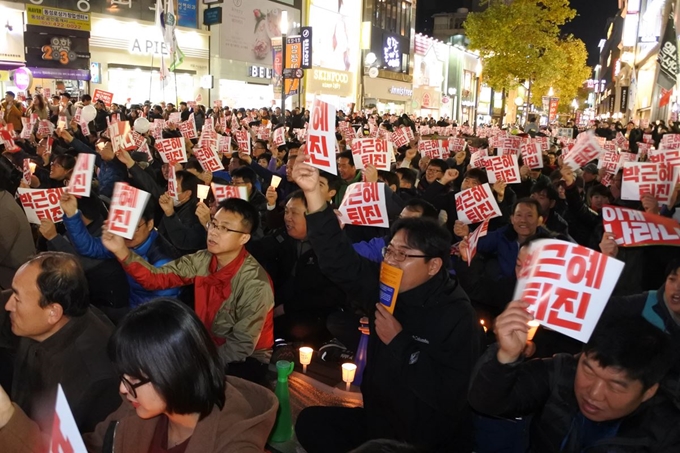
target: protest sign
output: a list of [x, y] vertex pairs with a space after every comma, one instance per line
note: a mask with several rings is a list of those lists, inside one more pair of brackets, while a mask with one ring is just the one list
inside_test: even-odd
[[168, 122], [177, 125], [181, 123], [181, 112], [173, 112], [169, 114], [168, 118]]
[[314, 167], [328, 172], [332, 174], [337, 175], [335, 124], [336, 110], [335, 106], [316, 97], [313, 102], [312, 110], [307, 132], [307, 140], [306, 153], [308, 156], [307, 163]]
[[112, 148], [114, 152], [129, 151], [136, 149], [136, 145], [131, 133], [131, 128], [129, 122], [125, 121], [126, 122], [115, 122], [108, 126], [108, 133], [111, 140]]
[[449, 140], [449, 144], [448, 148], [450, 152], [454, 154], [459, 152], [464, 151], [467, 144], [466, 140], [463, 138], [452, 138], [450, 139]]
[[643, 134], [643, 143], [648, 144], [653, 144], [654, 142], [652, 134]]
[[76, 123], [80, 123], [81, 119], [82, 109], [82, 107], [78, 107], [76, 110], [75, 114], [73, 117], [73, 119]]
[[[569, 166], [572, 170], [576, 170], [586, 165], [593, 160], [599, 159], [603, 151], [602, 147], [600, 146], [592, 133], [584, 133], [579, 135], [579, 140], [564, 158], [564, 164]], [[586, 138], [581, 139], [582, 136]]]
[[503, 151], [499, 154], [503, 155], [512, 154], [517, 155], [520, 151], [522, 143], [522, 138], [515, 136], [510, 135], [512, 136], [507, 136], [501, 139], [501, 143], [500, 147]]
[[478, 223], [496, 217], [501, 216], [501, 212], [488, 183], [458, 192], [455, 196], [456, 210], [458, 214], [458, 219], [466, 224]]
[[285, 127], [279, 127], [273, 131], [273, 143], [277, 148], [286, 144], [285, 131]]
[[61, 222], [63, 217], [63, 212], [60, 205], [60, 200], [64, 190], [63, 188], [42, 189], [37, 189], [23, 188], [19, 187], [17, 190], [18, 197], [24, 209], [27, 218], [30, 223], [39, 225], [42, 219], [48, 219], [55, 223]]
[[669, 165], [674, 168], [676, 167], [680, 167], [680, 149], [670, 150], [666, 149], [662, 149], [656, 150], [653, 149], [649, 151], [649, 161], [655, 163], [665, 163]]
[[403, 270], [390, 265], [382, 261], [381, 264], [379, 279], [379, 302], [384, 305], [388, 312], [392, 314], [394, 313], [395, 306], [398, 295], [401, 282], [403, 275]]
[[108, 218], [108, 231], [127, 239], [132, 239], [136, 230], [150, 196], [150, 194], [122, 182], [117, 182], [114, 187]]
[[97, 89], [96, 88], [92, 96], [92, 102], [95, 103], [99, 100], [102, 100], [106, 106], [107, 107], [111, 107], [113, 97], [113, 93]]
[[251, 154], [251, 142], [249, 132], [246, 130], [234, 130], [232, 133], [236, 139], [238, 146], [239, 152], [245, 153], [249, 155]]
[[179, 188], [176, 176], [176, 170], [174, 164], [169, 164], [168, 169], [167, 176], [168, 174], [167, 182], [168, 180], [167, 189], [167, 193], [173, 200], [178, 201], [178, 196]]
[[23, 169], [23, 175], [22, 180], [26, 185], [30, 186], [32, 174], [30, 166], [31, 160], [30, 158], [25, 158], [22, 163]]
[[467, 263], [470, 267], [473, 258], [476, 254], [477, 246], [479, 239], [487, 234], [488, 230], [489, 223], [488, 221], [484, 221], [477, 227], [473, 233], [469, 235], [468, 240], [468, 244]]
[[52, 423], [52, 428], [49, 453], [87, 453], [87, 451], [63, 390], [60, 383], [57, 388], [57, 393], [54, 416]]
[[223, 135], [219, 134], [221, 135], [217, 135], [217, 148], [219, 153], [228, 154], [231, 150], [231, 136], [227, 135]]
[[67, 192], [73, 195], [89, 197], [90, 194], [96, 155], [87, 153], [80, 153], [77, 158], [75, 167], [74, 167], [72, 175], [69, 181]]
[[208, 146], [201, 146], [203, 147], [193, 149], [194, 154], [205, 171], [211, 173], [224, 169], [223, 165], [216, 152], [212, 147]]
[[623, 164], [623, 172], [621, 194], [621, 200], [640, 200], [642, 195], [652, 195], [657, 198], [659, 205], [668, 203], [670, 200], [672, 185], [672, 173], [667, 165], [663, 163], [649, 163], [627, 162]]
[[392, 140], [395, 146], [399, 148], [409, 145], [409, 139], [405, 128], [400, 127], [395, 129], [394, 133], [392, 135]]
[[26, 140], [30, 139], [32, 131], [32, 126], [30, 122], [30, 119], [25, 117], [21, 117], [22, 125], [22, 130], [20, 134], [20, 138]]
[[[487, 149], [480, 149], [471, 153], [471, 157], [470, 164], [473, 168], [484, 168], [487, 166], [487, 162], [488, 156]], [[470, 148], [471, 151], [476, 148]]]
[[389, 171], [392, 154], [392, 144], [383, 139], [370, 138], [354, 139], [351, 147], [355, 165], [357, 169], [363, 169], [366, 165], [371, 164], [375, 166], [377, 170], [382, 170]]
[[615, 242], [621, 246], [667, 245], [680, 246], [680, 224], [673, 219], [637, 210], [614, 206], [603, 206], [602, 211], [603, 226], [605, 231], [613, 234]]
[[488, 182], [492, 184], [500, 180], [510, 184], [521, 183], [521, 178], [518, 163], [518, 159], [516, 155], [505, 155], [503, 156], [495, 156], [487, 157], [486, 162], [486, 170], [488, 178]]
[[227, 185], [222, 185], [214, 183], [211, 183], [212, 190], [217, 203], [229, 198], [239, 198], [248, 201], [248, 197], [247, 188], [243, 186]]
[[448, 157], [448, 152], [443, 144], [443, 140], [420, 140], [418, 143], [418, 150], [422, 157], [428, 157], [431, 159], [440, 159]]
[[269, 140], [271, 132], [270, 128], [266, 126], [260, 126], [257, 131], [257, 135], [258, 139], [262, 140], [267, 141]]
[[20, 150], [21, 148], [16, 144], [10, 131], [6, 129], [0, 129], [0, 141], [5, 145], [5, 151], [11, 152], [15, 152]]
[[583, 246], [563, 241], [550, 239], [543, 239], [534, 242], [530, 245], [528, 256], [521, 268], [515, 291], [514, 300], [522, 300], [530, 304], [528, 310], [541, 325], [578, 340], [584, 343], [588, 341], [599, 319], [623, 269], [624, 263]]
[[155, 145], [164, 163], [183, 163], [187, 162], [186, 145], [184, 137], [174, 137], [170, 138], [157, 140]]
[[680, 149], [680, 134], [664, 134], [661, 139], [659, 149], [670, 150], [676, 150]]
[[178, 125], [180, 132], [184, 138], [189, 139], [197, 139], [198, 137], [197, 131], [194, 118], [193, 113], [191, 113], [187, 121], [181, 122]]
[[541, 150], [541, 145], [536, 142], [520, 145], [521, 156], [523, 161], [523, 164], [531, 169], [543, 169], [543, 156]]
[[341, 215], [341, 220], [345, 223], [364, 226], [389, 227], [389, 220], [386, 206], [385, 187], [384, 183], [362, 183], [351, 184], [348, 188], [344, 198], [339, 208]]

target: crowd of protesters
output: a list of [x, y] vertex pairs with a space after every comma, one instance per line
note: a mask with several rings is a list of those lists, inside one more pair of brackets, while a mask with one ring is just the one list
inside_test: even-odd
[[[621, 199], [621, 169], [608, 181], [595, 161], [575, 171], [563, 163], [566, 145], [551, 128], [530, 123], [502, 131], [522, 137], [547, 137], [542, 169], [529, 169], [520, 161], [521, 183], [489, 185], [500, 209], [468, 265], [469, 235], [478, 226], [461, 223], [454, 196], [461, 191], [488, 183], [487, 171], [471, 166], [471, 150], [482, 149], [490, 156], [499, 152], [487, 138], [500, 128], [378, 112], [337, 112], [336, 124], [349, 124], [354, 134], [338, 133], [337, 176], [312, 167], [304, 149], [309, 110], [206, 108], [191, 102], [109, 106], [86, 95], [74, 100], [67, 93], [45, 100], [38, 94], [21, 103], [8, 91], [2, 104], [2, 129], [13, 129], [13, 142], [0, 145], [0, 300], [0, 452], [42, 452], [52, 432], [57, 384], [62, 387], [89, 452], [264, 452], [279, 404], [268, 386], [268, 369], [280, 359], [294, 360], [298, 346], [312, 346], [324, 361], [353, 361], [362, 332], [369, 334], [360, 408], [310, 407], [302, 410], [294, 426], [298, 441], [307, 452], [680, 452], [680, 254], [674, 246], [624, 247], [603, 228], [602, 206], [614, 205], [674, 218], [680, 185], [672, 187], [669, 203], [661, 206], [651, 194], [633, 202]], [[512, 296], [528, 247], [541, 237], [576, 243], [625, 262], [624, 270], [587, 345], [543, 327], [529, 340], [529, 304]], [[16, 196], [18, 188], [67, 188], [79, 153], [95, 154], [96, 170], [89, 198], [64, 193], [60, 200], [64, 221], [30, 225]], [[385, 182], [390, 229], [339, 223], [337, 211], [351, 183]], [[410, 129], [414, 138], [396, 151], [391, 171], [357, 168], [350, 146], [354, 137], [393, 133], [402, 127]], [[152, 195], [130, 240], [111, 233], [105, 224], [114, 186], [123, 181]], [[611, 141], [623, 133], [632, 154], [648, 135], [658, 149], [664, 134], [678, 132], [659, 121], [646, 127], [594, 122], [583, 128], [570, 123], [572, 138], [591, 133]], [[194, 121], [199, 134], [208, 125], [232, 142], [218, 153], [225, 170], [207, 172], [192, 152], [200, 140], [185, 138], [170, 118], [179, 112], [181, 121]], [[148, 124], [163, 119], [162, 138], [181, 137], [186, 143], [188, 163], [164, 164]], [[418, 141], [430, 135], [465, 138], [467, 147], [440, 160], [419, 154]], [[114, 151], [107, 126], [117, 120], [127, 122], [142, 137], [149, 150]], [[380, 303], [380, 262], [404, 271], [393, 314]], [[244, 187], [248, 199], [198, 198], [198, 185], [214, 183]], [[30, 134], [19, 135], [31, 114], [53, 124], [46, 134], [32, 122]], [[244, 152], [232, 135], [235, 129], [249, 131], [252, 152]], [[89, 105], [97, 111], [85, 130], [75, 116]], [[177, 197], [168, 194], [168, 165], [175, 165]], [[24, 158], [36, 164], [29, 183], [22, 178]], [[275, 147], [272, 131], [284, 127], [286, 143]]]

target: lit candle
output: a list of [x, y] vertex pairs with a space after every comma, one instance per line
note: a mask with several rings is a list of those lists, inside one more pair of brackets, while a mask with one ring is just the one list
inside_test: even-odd
[[527, 323], [530, 328], [527, 334], [527, 339], [528, 341], [532, 341], [535, 334], [540, 324], [538, 320], [532, 320]]
[[313, 353], [313, 349], [309, 347], [302, 347], [300, 348], [299, 349], [299, 360], [301, 365], [302, 363], [303, 367], [303, 373], [307, 374], [306, 373], [307, 367], [311, 362], [312, 357]]
[[354, 363], [343, 363], [342, 366], [342, 378], [346, 385], [346, 391], [350, 391], [351, 384], [354, 380], [355, 374], [357, 367]]
[[210, 189], [210, 187], [206, 185], [199, 184], [198, 186], [197, 184], [197, 196], [200, 202], [203, 202], [204, 199], [206, 199], [209, 193]]
[[36, 163], [34, 162], [30, 162], [29, 165], [31, 175], [33, 175], [35, 171], [36, 167]]

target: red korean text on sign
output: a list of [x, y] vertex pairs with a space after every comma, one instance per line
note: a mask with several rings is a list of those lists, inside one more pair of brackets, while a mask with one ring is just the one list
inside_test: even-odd
[[382, 224], [384, 216], [382, 215], [379, 203], [379, 188], [378, 183], [364, 183], [356, 185], [353, 191], [347, 194], [346, 209], [346, 213], [351, 222], [363, 225], [375, 225]]

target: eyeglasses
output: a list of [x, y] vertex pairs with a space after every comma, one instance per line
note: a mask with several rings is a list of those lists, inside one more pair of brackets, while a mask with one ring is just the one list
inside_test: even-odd
[[426, 171], [426, 173], [442, 173], [444, 172], [440, 169], [435, 167], [428, 167]]
[[134, 384], [129, 381], [125, 376], [121, 375], [120, 379], [127, 391], [133, 398], [137, 398], [136, 389], [150, 382], [150, 379], [142, 379], [138, 382]]
[[208, 231], [212, 229], [216, 229], [218, 233], [218, 234], [222, 235], [223, 234], [227, 234], [228, 232], [232, 232], [242, 234], [251, 234], [246, 232], [231, 229], [226, 226], [218, 224], [214, 219], [206, 224], [206, 228]]
[[394, 261], [399, 262], [404, 262], [408, 258], [431, 258], [427, 255], [421, 255], [407, 254], [400, 251], [396, 249], [391, 246], [387, 246], [382, 249], [382, 256], [385, 258], [391, 257]]

